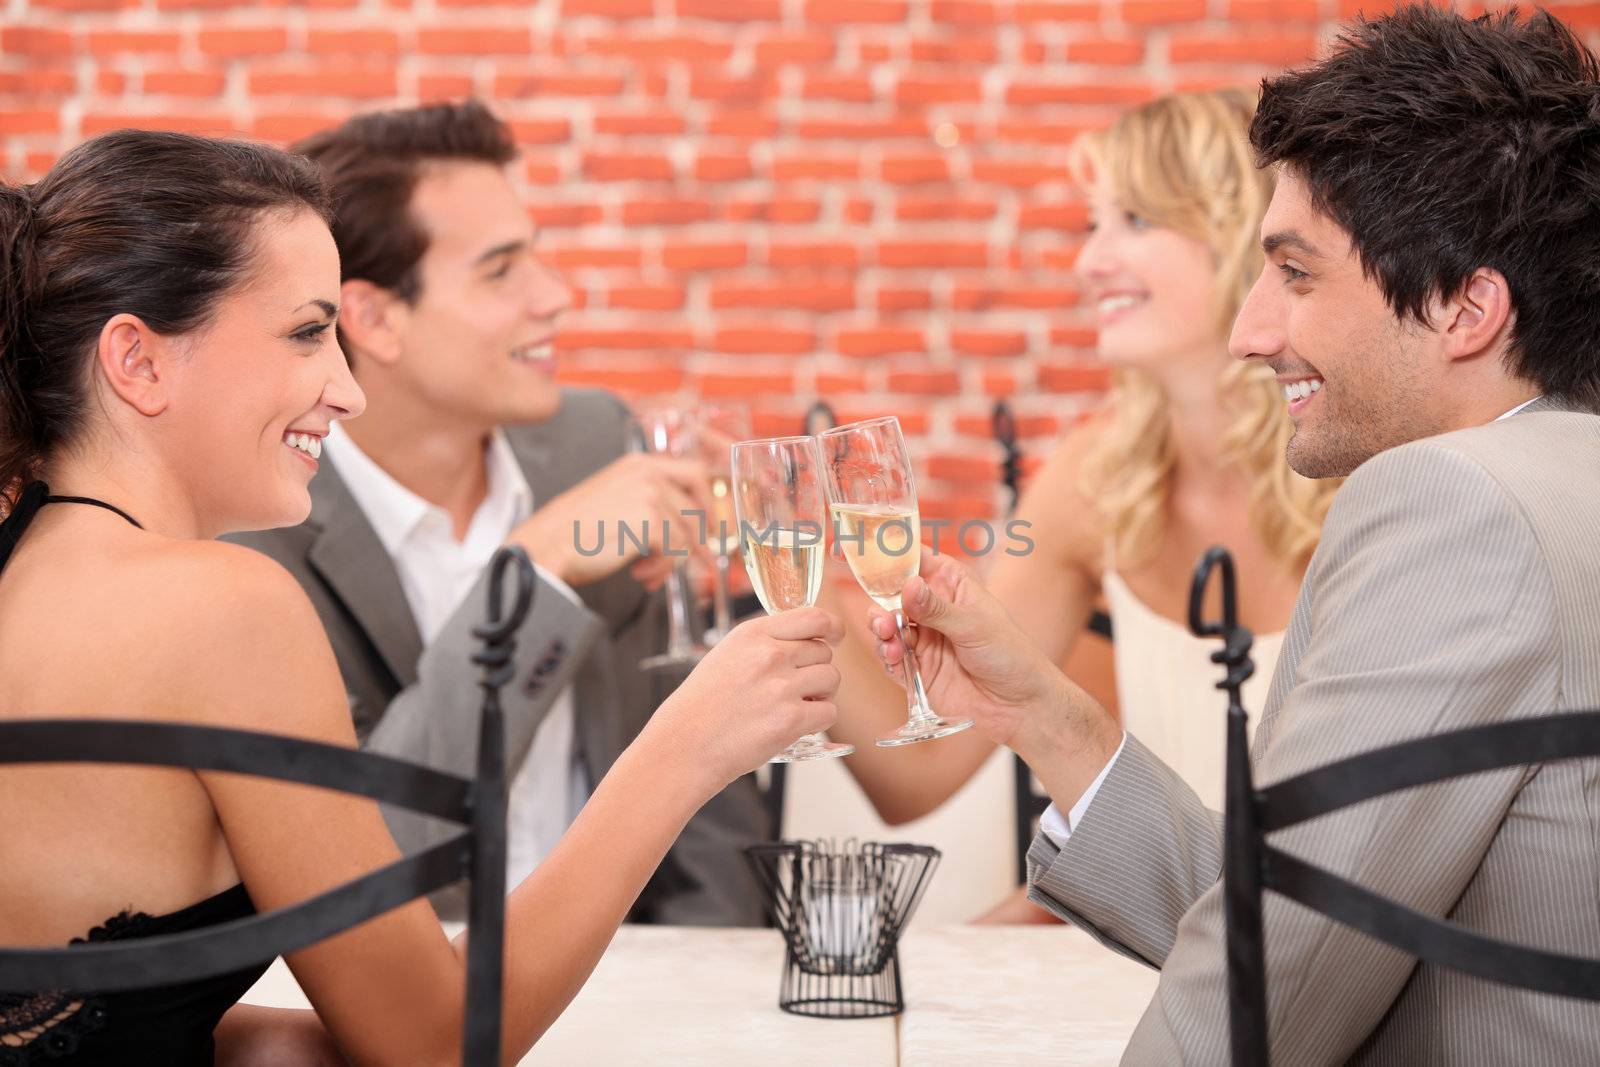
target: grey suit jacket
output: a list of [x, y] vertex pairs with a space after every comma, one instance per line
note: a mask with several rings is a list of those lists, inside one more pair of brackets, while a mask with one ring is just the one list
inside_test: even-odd
[[[244, 535], [233, 539], [264, 552], [289, 569], [310, 596], [324, 624], [341, 668], [358, 734], [365, 747], [469, 776], [475, 768], [480, 692], [469, 656], [478, 646], [470, 631], [486, 615], [486, 574], [434, 640], [424, 648], [391, 558], [335, 470], [326, 464], [311, 483], [312, 514], [301, 526]], [[579, 589], [582, 608], [541, 579], [530, 614], [517, 638], [518, 676], [502, 690], [509, 773], [514, 775], [530, 748], [535, 732], [563, 687], [573, 683], [577, 739], [591, 783], [598, 782], [682, 676], [654, 677], [637, 670], [639, 660], [665, 646], [665, 604], [623, 572]], [[762, 898], [738, 850], [772, 835], [753, 776], [744, 776], [718, 795], [693, 818], [637, 903], [632, 919], [707, 925], [754, 925], [762, 922]], [[565, 390], [559, 412], [538, 425], [508, 428], [507, 436], [539, 505], [591, 475], [624, 452], [628, 413], [614, 397], [597, 390]], [[386, 817], [401, 849], [411, 851], [442, 840], [455, 829], [429, 817], [386, 808]], [[433, 901], [445, 917], [464, 917], [464, 894], [447, 889]], [[585, 528], [583, 545], [592, 546], [596, 531]], [[605, 551], [613, 551], [615, 530], [608, 530]]]
[[[1541, 400], [1510, 419], [1393, 448], [1364, 463], [1340, 489], [1296, 605], [1251, 752], [1256, 779], [1267, 784], [1354, 753], [1437, 732], [1600, 704], [1600, 419]], [[1600, 955], [1600, 765], [1588, 759], [1482, 774], [1379, 798], [1274, 835], [1274, 844], [1415, 908], [1503, 939], [1590, 956]], [[1162, 970], [1158, 988], [1124, 1055], [1130, 1064], [1222, 1064], [1229, 1062], [1219, 820], [1174, 773], [1132, 737], [1062, 849], [1042, 834], [1029, 850], [1031, 897], [1115, 949]], [[1272, 1056], [1279, 1064], [1492, 1065], [1600, 1062], [1600, 1005], [1509, 989], [1429, 966], [1268, 893], [1265, 926]]]

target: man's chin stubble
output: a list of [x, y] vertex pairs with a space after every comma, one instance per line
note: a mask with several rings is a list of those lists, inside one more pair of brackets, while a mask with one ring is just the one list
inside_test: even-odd
[[1310, 479], [1321, 479], [1345, 477], [1354, 471], [1369, 456], [1353, 457], [1336, 448], [1316, 449], [1303, 442], [1301, 432], [1297, 429], [1291, 437], [1286, 449], [1286, 462], [1295, 473]]

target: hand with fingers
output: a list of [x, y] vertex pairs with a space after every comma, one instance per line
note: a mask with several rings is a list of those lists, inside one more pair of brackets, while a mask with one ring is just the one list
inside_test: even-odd
[[656, 743], [678, 747], [685, 759], [710, 767], [724, 784], [760, 766], [802, 735], [822, 731], [832, 725], [838, 712], [834, 701], [841, 675], [833, 663], [833, 650], [845, 634], [840, 620], [820, 608], [801, 608], [745, 621], [731, 630], [703, 659], [645, 727]]
[[[705, 466], [697, 459], [633, 453], [618, 458], [603, 469], [547, 502], [511, 533], [509, 541], [525, 547], [533, 561], [574, 587], [590, 584], [631, 565], [636, 578], [651, 588], [660, 585], [685, 552], [711, 562], [702, 534], [711, 505]], [[625, 525], [632, 537], [621, 536]]]
[[[946, 715], [971, 716], [982, 734], [1029, 759], [1065, 744], [1072, 748], [1097, 751], [1108, 743], [1107, 758], [1120, 740], [1121, 730], [1109, 714], [1063, 674], [1028, 637], [970, 570], [949, 556], [923, 554], [918, 575], [908, 579], [902, 591], [907, 639], [912, 643], [931, 702]], [[870, 608], [869, 625], [885, 668], [898, 680], [904, 651], [892, 614], [876, 606]]]

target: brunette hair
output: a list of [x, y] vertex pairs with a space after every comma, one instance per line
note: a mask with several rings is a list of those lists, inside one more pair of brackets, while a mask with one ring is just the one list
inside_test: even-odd
[[1514, 8], [1470, 20], [1441, 8], [1417, 5], [1350, 26], [1326, 61], [1265, 82], [1250, 137], [1262, 163], [1283, 164], [1307, 183], [1315, 206], [1346, 230], [1366, 274], [1377, 282], [1396, 315], [1422, 321], [1430, 298], [1458, 295], [1479, 267], [1499, 270], [1509, 285], [1514, 313], [1507, 369], [1551, 394], [1593, 409], [1600, 405], [1600, 69], [1593, 54], [1559, 21], [1543, 9], [1526, 16]]
[[[316, 133], [290, 148], [320, 165], [331, 187], [336, 209], [332, 230], [340, 254], [342, 280], [362, 279], [392, 292], [410, 304], [421, 295], [418, 266], [429, 245], [430, 236], [409, 210], [413, 192], [427, 164], [441, 162], [480, 162], [503, 167], [516, 157], [516, 147], [509, 128], [478, 100], [367, 113], [352, 117], [337, 127]], [[353, 354], [341, 331], [340, 339], [348, 355]]]
[[302, 159], [263, 145], [165, 132], [123, 130], [94, 137], [66, 153], [39, 182], [21, 187], [0, 183], [0, 505], [12, 500], [20, 485], [37, 475], [40, 464], [81, 430], [86, 415], [91, 356], [105, 322], [119, 313], [136, 315], [158, 334], [177, 335], [205, 326], [221, 298], [248, 277], [254, 250], [251, 230], [262, 212], [307, 209], [329, 219], [327, 188], [315, 168]]

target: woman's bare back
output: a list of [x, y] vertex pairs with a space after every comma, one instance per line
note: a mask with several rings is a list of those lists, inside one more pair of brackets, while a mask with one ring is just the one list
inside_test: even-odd
[[[182, 674], [172, 674], [166, 650], [181, 625], [173, 616], [185, 593], [172, 587], [184, 564], [186, 546], [136, 530], [114, 515], [72, 505], [42, 507], [0, 580], [0, 718], [192, 719]], [[174, 912], [239, 882], [206, 788], [190, 771], [91, 764], [7, 765], [0, 777], [0, 919], [0, 943], [55, 945], [80, 936], [124, 909], [156, 914]]]

